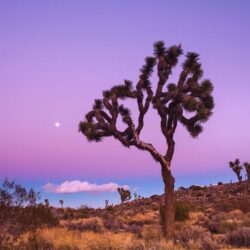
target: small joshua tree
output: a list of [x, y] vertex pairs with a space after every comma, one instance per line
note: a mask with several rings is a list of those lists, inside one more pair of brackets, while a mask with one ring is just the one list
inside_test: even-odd
[[105, 207], [106, 209], [109, 205], [109, 200], [105, 200]]
[[[182, 65], [182, 70], [176, 84], [168, 81], [171, 74], [179, 59], [183, 52], [180, 45], [166, 48], [163, 41], [159, 41], [154, 44], [154, 56], [145, 58], [145, 63], [141, 69], [138, 82], [134, 87], [131, 81], [125, 80], [124, 84], [114, 86], [109, 90], [103, 92], [103, 98], [95, 100], [92, 110], [85, 115], [86, 120], [79, 123], [79, 131], [83, 133], [89, 141], [100, 141], [105, 137], [113, 137], [118, 140], [126, 147], [134, 147], [147, 152], [160, 164], [162, 176], [165, 187], [164, 209], [165, 219], [163, 230], [166, 239], [172, 239], [174, 235], [174, 186], [175, 180], [172, 174], [171, 167], [171, 163], [175, 148], [174, 136], [178, 123], [182, 124], [185, 127], [192, 137], [197, 137], [203, 130], [202, 123], [206, 122], [212, 114], [214, 103], [212, 95], [213, 86], [210, 80], [201, 80], [203, 72], [199, 59], [199, 55], [195, 53], [187, 53], [186, 58]], [[144, 118], [151, 105], [155, 109], [160, 118], [160, 126], [162, 134], [166, 143], [166, 153], [162, 154], [150, 143], [143, 141], [141, 137], [141, 133], [144, 126]], [[138, 118], [132, 119], [130, 110], [119, 102], [126, 99], [134, 99], [138, 107], [139, 113]], [[158, 81], [155, 88], [153, 90], [150, 78], [156, 66]], [[119, 129], [118, 124], [118, 119], [119, 115], [125, 125], [125, 129]]]
[[250, 182], [250, 163], [246, 162], [242, 165], [244, 165], [246, 173], [247, 173], [247, 180], [249, 184]]
[[63, 200], [59, 200], [59, 201], [61, 205], [62, 210], [63, 208], [64, 201]]
[[241, 172], [242, 168], [242, 166], [240, 164], [240, 160], [238, 159], [237, 158], [234, 162], [230, 161], [229, 163], [229, 167], [234, 171], [237, 177], [239, 182], [243, 181], [242, 180]]
[[138, 198], [138, 194], [136, 193], [134, 193], [134, 197], [136, 201]]
[[49, 208], [49, 200], [46, 198], [44, 201], [46, 207]]
[[120, 196], [121, 201], [123, 204], [126, 200], [127, 201], [131, 199], [131, 193], [130, 191], [123, 188], [117, 188], [117, 190]]

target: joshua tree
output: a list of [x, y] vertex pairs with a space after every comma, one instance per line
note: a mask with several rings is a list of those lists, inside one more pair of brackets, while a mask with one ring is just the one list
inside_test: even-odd
[[117, 188], [117, 190], [120, 196], [121, 202], [124, 203], [126, 201], [131, 199], [131, 193], [130, 191], [123, 188]]
[[[183, 52], [180, 45], [166, 48], [163, 41], [159, 41], [154, 44], [154, 57], [146, 57], [145, 63], [141, 69], [139, 79], [134, 88], [131, 81], [125, 80], [124, 84], [115, 86], [108, 90], [103, 92], [103, 98], [95, 100], [92, 110], [85, 115], [86, 121], [79, 122], [79, 131], [85, 135], [89, 141], [101, 141], [103, 137], [108, 137], [112, 136], [121, 142], [126, 147], [136, 147], [141, 150], [147, 151], [161, 166], [162, 177], [165, 185], [165, 205], [164, 209], [165, 217], [165, 221], [163, 229], [166, 239], [172, 239], [174, 234], [174, 186], [175, 180], [171, 171], [171, 163], [175, 148], [174, 135], [179, 122], [185, 127], [192, 137], [196, 137], [203, 131], [202, 123], [206, 122], [212, 114], [214, 103], [212, 95], [213, 86], [210, 80], [201, 80], [203, 73], [198, 54], [189, 52], [186, 57], [182, 65], [182, 69], [177, 83], [168, 83], [168, 79], [177, 63], [179, 58]], [[160, 118], [160, 125], [163, 136], [166, 142], [166, 153], [162, 154], [150, 143], [143, 141], [140, 135], [144, 125], [144, 118], [151, 105], [156, 111]], [[129, 109], [118, 102], [125, 99], [132, 99], [136, 101], [139, 112], [137, 119], [132, 119], [131, 114]], [[152, 87], [150, 78], [156, 65], [158, 81], [154, 90]], [[118, 128], [118, 119], [119, 115], [122, 119], [126, 128], [122, 130]]]
[[240, 181], [241, 183], [242, 179], [241, 173], [242, 167], [240, 164], [240, 160], [238, 159], [237, 158], [234, 162], [230, 161], [229, 163], [229, 167], [234, 171], [237, 176], [239, 183]]
[[249, 184], [250, 182], [250, 163], [246, 162], [245, 161], [244, 165], [247, 175], [247, 180]]
[[49, 208], [49, 200], [46, 198], [44, 201], [46, 207]]
[[136, 193], [134, 193], [134, 197], [136, 201], [138, 198], [138, 194]]
[[106, 209], [109, 205], [109, 200], [105, 200], [105, 207]]
[[63, 200], [59, 200], [59, 201], [61, 205], [62, 210], [63, 208], [64, 201]]
[[36, 204], [38, 197], [40, 200], [40, 194], [36, 192], [31, 188], [28, 194], [28, 198], [30, 205], [35, 206], [36, 206]]

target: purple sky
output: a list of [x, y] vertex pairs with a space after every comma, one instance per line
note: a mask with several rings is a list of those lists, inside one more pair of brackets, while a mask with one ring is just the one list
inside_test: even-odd
[[[8, 177], [28, 186], [32, 185], [41, 190], [42, 185], [48, 183], [59, 184], [65, 181], [77, 180], [100, 184], [111, 182], [129, 186], [146, 196], [163, 192], [159, 165], [145, 152], [141, 152], [136, 149], [127, 150], [113, 139], [108, 139], [101, 143], [90, 143], [77, 131], [79, 122], [91, 107], [94, 99], [100, 97], [103, 90], [129, 79], [136, 82], [145, 57], [152, 55], [152, 43], [157, 40], [164, 40], [167, 46], [181, 43], [185, 52], [194, 51], [199, 53], [205, 74], [204, 77], [211, 79], [215, 87], [214, 94], [216, 106], [212, 117], [205, 125], [205, 131], [194, 141], [180, 125], [175, 137], [176, 141], [176, 151], [173, 162], [173, 170], [176, 177], [177, 185], [204, 184], [235, 178], [228, 168], [228, 161], [238, 157], [243, 161], [250, 161], [250, 117], [249, 112], [250, 104], [249, 69], [250, 47], [250, 1], [92, 1], [14, 1], [0, 0], [0, 170], [0, 178]], [[46, 194], [55, 202], [62, 197], [67, 200], [66, 204], [76, 206], [82, 203], [93, 205], [102, 204], [105, 197], [115, 202], [117, 198], [116, 194], [103, 194], [96, 196], [82, 193], [72, 195]], [[161, 151], [165, 150], [164, 142], [161, 136], [158, 118], [154, 110], [147, 115], [144, 138], [154, 143]], [[53, 124], [58, 121], [62, 124], [58, 129]]]

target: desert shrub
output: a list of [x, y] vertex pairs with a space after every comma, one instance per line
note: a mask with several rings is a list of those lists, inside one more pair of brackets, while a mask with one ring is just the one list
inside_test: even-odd
[[202, 240], [206, 238], [210, 238], [210, 234], [207, 232], [206, 232], [204, 228], [198, 226], [184, 225], [175, 235], [175, 241], [179, 243], [186, 249], [199, 249], [201, 248]]
[[155, 211], [159, 209], [158, 204], [153, 204], [152, 206], [152, 210], [156, 210]]
[[181, 246], [177, 244], [176, 244], [172, 241], [165, 241], [163, 238], [162, 240], [154, 243], [155, 244], [148, 249], [152, 250], [150, 249], [159, 250], [183, 250], [185, 249]]
[[117, 216], [119, 217], [116, 217], [116, 219], [120, 229], [127, 229], [128, 227], [128, 222], [127, 218], [121, 216]]
[[236, 200], [232, 200], [222, 201], [218, 202], [215, 206], [216, 210], [220, 211], [227, 212], [238, 209], [245, 213], [250, 212], [250, 200], [242, 199], [234, 199]]
[[104, 227], [109, 230], [114, 231], [120, 230], [119, 229], [120, 227], [118, 222], [115, 216], [110, 214], [108, 215], [107, 215], [103, 222]]
[[159, 242], [161, 238], [162, 235], [160, 226], [144, 226], [142, 232], [142, 238], [146, 243], [153, 242]]
[[127, 231], [132, 233], [138, 236], [139, 237], [141, 237], [142, 226], [134, 225], [130, 225], [127, 227]]
[[[175, 201], [175, 221], [184, 221], [188, 219], [189, 219], [189, 214], [191, 210], [191, 206], [189, 204], [182, 202]], [[159, 211], [160, 213], [160, 223], [163, 224], [164, 220], [164, 205], [162, 204], [161, 203]]]
[[4, 230], [14, 235], [17, 235], [25, 231], [32, 230], [39, 227], [44, 226], [54, 226], [58, 224], [58, 220], [51, 210], [51, 209], [47, 207], [42, 204], [39, 204], [35, 206], [17, 207], [13, 207], [5, 208], [2, 210], [7, 210], [8, 212], [5, 211], [3, 212], [0, 207], [0, 230]]
[[68, 221], [66, 221], [62, 224], [64, 225], [70, 229], [72, 230], [87, 231], [100, 232], [104, 231], [104, 227], [103, 223], [101, 219], [97, 217], [92, 217], [94, 218], [85, 218]]
[[22, 241], [18, 249], [15, 250], [79, 250], [84, 249], [93, 250], [90, 248], [86, 248], [84, 245], [84, 238], [79, 232], [71, 231], [66, 230], [68, 229], [62, 228], [42, 228], [44, 229], [39, 229], [34, 232], [28, 233], [22, 235]]
[[64, 212], [64, 214], [63, 218], [66, 219], [73, 219], [74, 217], [74, 209], [70, 208], [66, 208]]
[[226, 234], [225, 239], [226, 244], [228, 244], [234, 247], [243, 247], [250, 248], [250, 228], [242, 227], [235, 230]]
[[208, 224], [208, 228], [210, 232], [214, 234], [219, 233], [226, 233], [234, 230], [241, 226], [242, 226], [245, 216], [243, 212], [240, 210], [231, 210], [233, 211], [227, 213], [223, 212], [218, 212], [209, 216], [210, 219]]
[[23, 208], [23, 214], [20, 219], [21, 224], [26, 226], [27, 228], [28, 229], [40, 227], [45, 225], [50, 226], [54, 226], [58, 224], [58, 220], [53, 213], [50, 208], [47, 207], [42, 204], [38, 204], [37, 206], [31, 206]]
[[192, 224], [204, 227], [206, 227], [209, 221], [208, 216], [205, 215], [204, 212], [199, 211], [197, 212], [190, 212], [189, 217], [190, 221]]
[[41, 237], [35, 232], [32, 232], [28, 237], [26, 241], [21, 242], [19, 249], [24, 250], [56, 250], [50, 242], [46, 241], [47, 240]]
[[194, 191], [204, 190], [205, 187], [194, 185], [193, 185], [188, 188]]
[[126, 250], [145, 250], [145, 247], [143, 242], [139, 241], [135, 241], [134, 243], [129, 245]]
[[188, 219], [189, 217], [189, 213], [191, 209], [189, 204], [188, 204], [181, 202], [175, 202], [175, 220], [178, 221], [184, 221]]
[[145, 225], [152, 224], [153, 220], [152, 214], [151, 213], [143, 214], [139, 214], [139, 213], [135, 215], [129, 222], [130, 225], [136, 225], [141, 226]]
[[83, 240], [85, 247], [85, 249], [90, 250], [121, 250], [145, 250], [144, 246], [143, 241], [136, 238], [133, 234], [127, 233], [119, 233], [115, 234], [110, 232], [106, 232], [102, 234], [94, 234], [90, 232], [88, 234], [84, 234], [83, 236]]
[[80, 208], [79, 208], [75, 211], [77, 219], [78, 218], [87, 218], [94, 215], [95, 213], [95, 209], [87, 206], [88, 205], [81, 205]]
[[246, 217], [243, 221], [242, 226], [245, 227], [250, 227], [250, 218], [248, 217]]
[[223, 222], [219, 222], [212, 224], [210, 224], [209, 229], [210, 232], [214, 234], [221, 233], [225, 233], [230, 232], [238, 228], [241, 225], [238, 223], [233, 222], [235, 221], [221, 221]]
[[106, 210], [110, 212], [114, 212], [114, 210], [113, 206], [107, 206]]
[[235, 220], [244, 220], [242, 219], [246, 216], [245, 215], [242, 211], [243, 210], [237, 209], [233, 210], [232, 210], [228, 213], [228, 217]]
[[213, 240], [209, 237], [205, 237], [201, 242], [202, 250], [220, 250], [222, 248], [221, 245], [214, 240]]
[[0, 231], [4, 230], [14, 235], [18, 235], [24, 231], [31, 230], [46, 225], [50, 226], [55, 225], [59, 222], [58, 221], [48, 206], [41, 204], [37, 204], [37, 202], [40, 198], [40, 194], [32, 189], [28, 191], [23, 187], [13, 181], [9, 182], [6, 178], [0, 187]]
[[7, 250], [18, 249], [18, 248], [20, 244], [20, 240], [16, 237], [12, 235], [7, 234], [6, 236], [6, 234], [2, 234], [1, 236], [0, 234], [0, 249], [3, 250]]

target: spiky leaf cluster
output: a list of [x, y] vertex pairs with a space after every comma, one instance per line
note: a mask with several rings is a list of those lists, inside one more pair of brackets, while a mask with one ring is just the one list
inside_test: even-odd
[[89, 142], [94, 141], [98, 142], [102, 140], [102, 139], [105, 135], [107, 136], [100, 128], [98, 131], [97, 125], [96, 125], [91, 122], [80, 122], [79, 125], [79, 131], [80, 131], [85, 135]]
[[98, 99], [96, 99], [94, 104], [93, 107], [94, 110], [98, 109], [102, 109], [103, 108], [103, 104], [102, 100]]
[[182, 47], [181, 49], [181, 45], [177, 45], [179, 46], [172, 46], [166, 50], [165, 57], [166, 62], [173, 67], [178, 63], [178, 58], [183, 52]]
[[140, 70], [141, 74], [142, 72], [141, 77], [143, 79], [147, 79], [151, 76], [153, 72], [153, 68], [155, 65], [156, 61], [154, 57], [146, 57], [145, 59], [145, 63]]
[[158, 58], [162, 56], [165, 56], [166, 51], [164, 41], [158, 41], [154, 43], [154, 55]]

